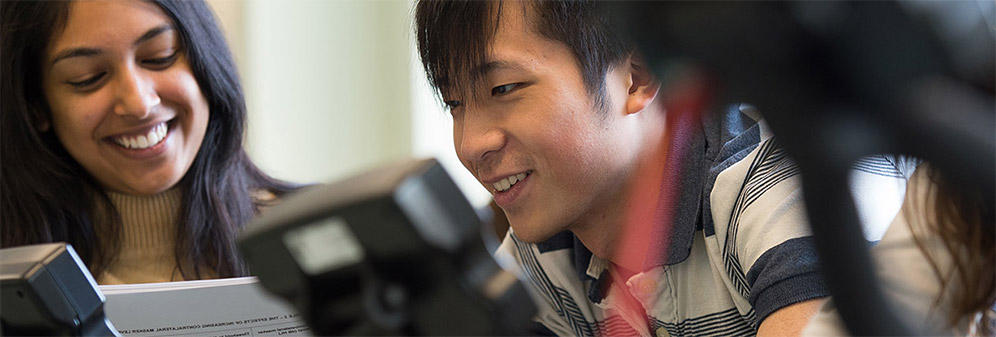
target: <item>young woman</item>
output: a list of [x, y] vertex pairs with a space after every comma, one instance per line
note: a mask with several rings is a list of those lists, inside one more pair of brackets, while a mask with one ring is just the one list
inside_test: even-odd
[[71, 243], [100, 284], [138, 283], [241, 276], [248, 275], [235, 246], [237, 233], [256, 213], [295, 186], [273, 179], [256, 168], [243, 149], [246, 110], [242, 90], [231, 54], [209, 8], [202, 1], [113, 1], [37, 2], [5, 1], [0, 4], [0, 74], [0, 149], [4, 155], [0, 182], [0, 229], [3, 247], [61, 241]]
[[[936, 335], [989, 336], [994, 333], [996, 294], [996, 231], [994, 224], [996, 217], [996, 206], [984, 198], [981, 188], [993, 188], [984, 186], [969, 186], [957, 183], [942, 172], [926, 163], [921, 163], [910, 179], [902, 208], [880, 242], [871, 248], [881, 286], [897, 315], [918, 335]], [[832, 303], [828, 303], [812, 320], [802, 334], [810, 336], [835, 336], [846, 335], [843, 324]]]

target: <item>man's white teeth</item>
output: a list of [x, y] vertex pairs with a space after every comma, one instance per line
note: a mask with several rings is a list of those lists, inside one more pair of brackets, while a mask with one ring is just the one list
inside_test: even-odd
[[168, 132], [166, 123], [162, 123], [156, 126], [145, 135], [133, 136], [120, 136], [115, 138], [114, 142], [123, 147], [131, 149], [145, 149], [157, 145], [163, 140], [164, 140]]
[[522, 173], [510, 176], [503, 179], [493, 184], [495, 190], [499, 192], [507, 190], [512, 186], [518, 182], [524, 179], [527, 175], [526, 173]]

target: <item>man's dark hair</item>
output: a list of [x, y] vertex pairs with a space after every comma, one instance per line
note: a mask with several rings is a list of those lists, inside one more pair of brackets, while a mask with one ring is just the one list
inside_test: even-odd
[[[415, 10], [415, 29], [420, 57], [430, 83], [438, 91], [452, 91], [463, 97], [468, 91], [480, 92], [474, 88], [479, 75], [472, 71], [485, 62], [485, 51], [497, 32], [503, 7], [503, 1], [475, 1], [419, 0]], [[600, 103], [604, 95], [604, 78], [610, 67], [635, 49], [635, 45], [610, 24], [610, 17], [604, 3], [597, 1], [537, 1], [529, 3], [531, 11], [526, 18], [535, 32], [547, 38], [564, 43], [576, 58], [587, 89]]]

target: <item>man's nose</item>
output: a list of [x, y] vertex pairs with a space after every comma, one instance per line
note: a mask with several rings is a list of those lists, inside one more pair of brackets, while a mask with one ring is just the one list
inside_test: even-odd
[[486, 117], [487, 114], [475, 113], [471, 113], [467, 111], [463, 118], [462, 122], [454, 125], [456, 133], [455, 137], [457, 150], [459, 156], [470, 169], [475, 170], [468, 164], [475, 163], [482, 163], [496, 157], [506, 144], [507, 140], [507, 136], [500, 124], [498, 120]]

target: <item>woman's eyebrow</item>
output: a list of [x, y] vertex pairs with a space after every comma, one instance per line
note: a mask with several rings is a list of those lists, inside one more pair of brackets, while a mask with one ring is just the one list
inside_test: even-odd
[[53, 65], [65, 59], [76, 57], [87, 57], [99, 55], [103, 52], [101, 49], [96, 48], [84, 47], [78, 48], [73, 48], [65, 50], [57, 54], [53, 59], [51, 63]]
[[174, 29], [171, 24], [164, 24], [153, 28], [149, 30], [137, 39], [133, 44], [136, 46], [157, 36], [165, 32], [170, 31]]
[[[79, 57], [89, 57], [101, 54], [103, 52], [100, 48], [84, 47], [78, 47], [65, 50], [56, 55], [51, 63], [53, 65], [58, 62], [68, 58]], [[154, 38], [163, 33], [174, 29], [171, 24], [163, 24], [149, 30], [133, 42], [134, 47], [135, 46]]]

